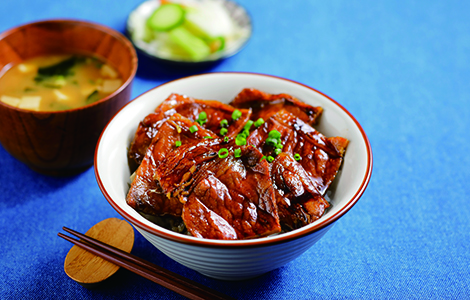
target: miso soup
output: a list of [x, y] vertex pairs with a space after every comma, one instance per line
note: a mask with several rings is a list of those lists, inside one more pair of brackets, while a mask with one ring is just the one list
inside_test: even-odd
[[5, 72], [0, 78], [0, 101], [19, 108], [40, 111], [54, 111], [72, 109], [84, 106], [97, 101], [116, 91], [123, 84], [119, 73], [111, 66], [104, 61], [93, 56], [75, 55], [52, 55], [32, 58], [14, 66]]

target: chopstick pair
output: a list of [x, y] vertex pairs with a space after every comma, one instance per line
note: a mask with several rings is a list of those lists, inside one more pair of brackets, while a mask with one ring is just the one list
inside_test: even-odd
[[154, 282], [190, 299], [234, 299], [230, 297], [168, 270], [144, 260], [136, 256], [109, 245], [90, 237], [63, 226], [63, 230], [81, 239], [77, 240], [59, 232], [58, 236], [108, 261], [126, 269]]

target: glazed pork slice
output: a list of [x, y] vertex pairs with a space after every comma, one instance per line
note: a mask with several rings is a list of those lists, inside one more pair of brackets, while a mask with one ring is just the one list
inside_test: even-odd
[[236, 120], [232, 120], [232, 113], [237, 109], [229, 105], [213, 100], [202, 100], [173, 93], [163, 102], [156, 108], [154, 112], [146, 116], [139, 124], [128, 152], [129, 164], [132, 172], [141, 163], [147, 148], [163, 122], [173, 114], [178, 113], [192, 121], [196, 121], [203, 110], [207, 114], [207, 119], [205, 123], [201, 125], [217, 134], [220, 134], [220, 123], [223, 119], [227, 119], [228, 125], [226, 136], [233, 137], [242, 129], [244, 124], [250, 119], [251, 114], [251, 110], [247, 109], [239, 109], [242, 113], [240, 118]]
[[349, 141], [341, 137], [326, 137], [314, 128], [286, 110], [281, 110], [270, 118], [260, 127], [251, 133], [247, 140], [247, 144], [256, 146], [265, 156], [269, 155], [276, 157], [274, 153], [275, 147], [271, 146], [266, 143], [270, 131], [276, 130], [281, 134], [282, 151], [292, 155], [299, 154], [301, 158], [299, 162], [315, 184], [316, 189], [323, 195], [335, 177], [341, 165], [345, 151]]
[[271, 94], [252, 88], [246, 88], [239, 93], [230, 104], [235, 107], [240, 108], [251, 108], [253, 111], [251, 118], [254, 122], [260, 118], [266, 120], [274, 114], [281, 110], [286, 110], [293, 114], [305, 122], [311, 125], [317, 124], [323, 110], [322, 107], [315, 107], [307, 104], [290, 95], [284, 93], [278, 94]]
[[[271, 156], [275, 158], [271, 165], [271, 175], [274, 185], [281, 223], [291, 229], [298, 228], [310, 223], [321, 217], [330, 205], [323, 197], [326, 191], [334, 179], [341, 165], [348, 140], [341, 137], [326, 137], [296, 116], [285, 110], [281, 110], [270, 118], [260, 127], [252, 132], [248, 138], [247, 143], [256, 147], [266, 156]], [[266, 142], [272, 130], [277, 130], [280, 134], [280, 141], [283, 145], [281, 153], [276, 156], [275, 147]], [[296, 155], [298, 159], [294, 159]]]
[[[269, 172], [269, 165], [265, 160], [261, 160], [262, 154], [252, 146], [232, 146], [214, 141], [207, 141], [206, 144], [178, 149], [179, 155], [174, 152], [157, 170], [156, 176], [167, 196], [178, 197], [184, 203], [182, 217], [187, 229], [193, 236], [210, 239], [250, 239], [277, 233], [281, 230], [274, 194], [274, 190]], [[221, 148], [227, 149], [228, 153], [227, 157], [222, 158], [217, 154]], [[235, 158], [233, 152], [235, 148], [241, 149], [241, 157]]]
[[317, 190], [314, 183], [311, 178], [303, 168], [301, 164], [296, 161], [291, 154], [283, 152], [275, 159], [271, 165], [271, 172], [275, 193], [279, 216], [283, 227], [287, 230], [299, 228], [311, 223], [321, 217], [330, 205], [321, 195]]
[[[180, 141], [183, 146], [196, 144], [203, 141], [205, 137], [209, 137], [216, 138], [215, 134], [175, 112], [170, 118], [163, 122], [155, 136], [152, 140], [140, 165], [137, 169], [126, 199], [128, 204], [136, 210], [146, 214], [159, 216], [166, 215], [181, 216], [183, 204], [176, 198], [168, 198], [163, 193], [158, 181], [154, 181], [154, 175], [157, 168], [167, 155], [176, 149], [175, 141]], [[199, 130], [193, 133], [189, 129], [193, 125], [197, 126]]]

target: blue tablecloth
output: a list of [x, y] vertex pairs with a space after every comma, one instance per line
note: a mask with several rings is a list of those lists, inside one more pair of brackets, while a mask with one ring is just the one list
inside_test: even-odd
[[[169, 259], [137, 233], [133, 253], [182, 275], [239, 299], [460, 299], [470, 297], [470, 141], [470, 1], [322, 1], [238, 0], [251, 14], [254, 27], [253, 36], [243, 51], [207, 71], [247, 71], [277, 75], [311, 86], [332, 97], [348, 109], [362, 125], [370, 139], [374, 155], [374, 169], [369, 187], [355, 207], [321, 240], [299, 258], [279, 269], [250, 281], [227, 282], [210, 279]], [[52, 178], [34, 173], [0, 147], [0, 237], [0, 299], [178, 299], [178, 295], [123, 269], [102, 286], [86, 290], [64, 274], [63, 263], [71, 244], [56, 236], [64, 225], [83, 232], [104, 218], [119, 217], [100, 192], [92, 168], [74, 177]], [[57, 1], [2, 0], [0, 4], [0, 31], [31, 21], [53, 18], [76, 18], [102, 23], [123, 32], [128, 13], [140, 2], [131, 0], [109, 1], [99, 0]], [[134, 97], [169, 80], [191, 74], [187, 71], [162, 71], [142, 59], [132, 91]]]

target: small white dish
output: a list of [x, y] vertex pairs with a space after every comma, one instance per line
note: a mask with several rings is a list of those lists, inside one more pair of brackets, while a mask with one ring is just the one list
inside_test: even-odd
[[[142, 3], [130, 13], [127, 20], [126, 31], [129, 38], [136, 48], [142, 53], [156, 61], [174, 66], [191, 67], [196, 67], [203, 66], [214, 63], [232, 56], [241, 51], [248, 41], [252, 33], [252, 29], [251, 18], [244, 8], [234, 2], [227, 0], [205, 0], [218, 3], [227, 11], [236, 29], [231, 39], [227, 40], [225, 44], [225, 48], [221, 51], [213, 53], [202, 60], [193, 61], [186, 58], [173, 55], [164, 50], [160, 41], [156, 40], [149, 42], [145, 42], [143, 37], [147, 20], [155, 9], [161, 5], [161, 1], [157, 0], [149, 0]], [[191, 0], [197, 3], [199, 0]]]

